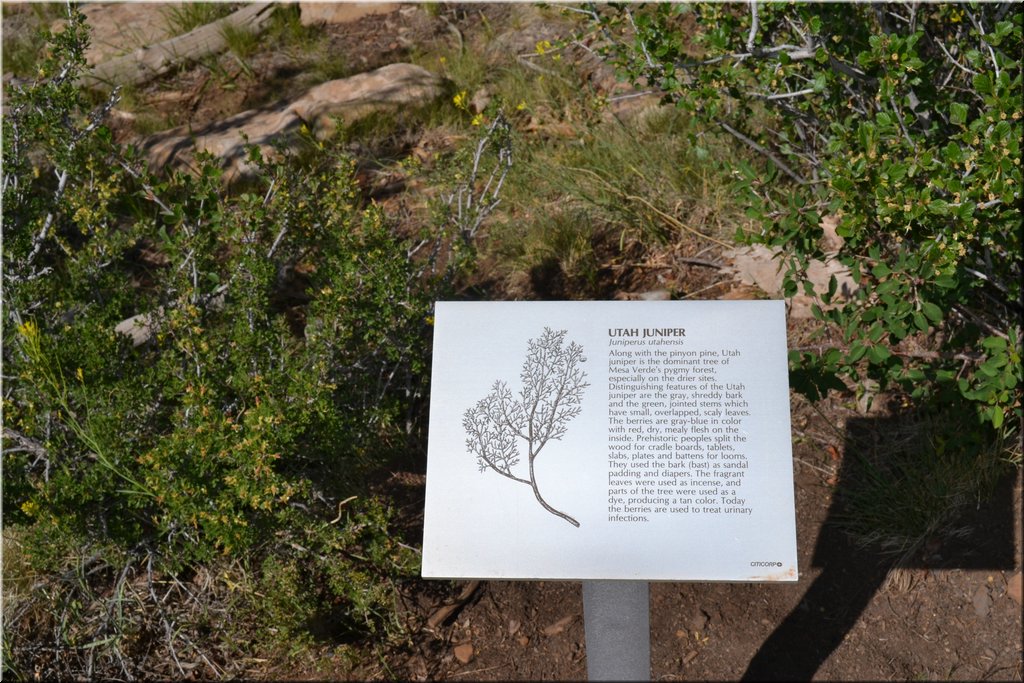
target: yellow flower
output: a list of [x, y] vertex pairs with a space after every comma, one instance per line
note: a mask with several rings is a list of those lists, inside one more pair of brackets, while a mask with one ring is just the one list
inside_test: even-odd
[[30, 516], [34, 516], [38, 509], [38, 505], [33, 501], [30, 500], [25, 502], [21, 505], [21, 509], [26, 515]]
[[21, 336], [27, 339], [35, 338], [38, 334], [38, 329], [34, 322], [30, 320], [18, 326], [18, 331]]
[[475, 115], [471, 121], [471, 125], [476, 126], [480, 126], [483, 120], [483, 119], [482, 115], [478, 114], [476, 115]]
[[552, 48], [551, 42], [547, 40], [541, 40], [536, 43], [535, 50], [538, 55], [543, 55]]
[[84, 378], [83, 371], [81, 367], [78, 367], [76, 371], [76, 377], [78, 381], [84, 383]]
[[456, 107], [460, 109], [465, 109], [467, 102], [467, 91], [461, 91], [453, 97], [453, 102]]
[[516, 106], [516, 111], [521, 111], [525, 109], [527, 105], [526, 105], [525, 101], [521, 100]]

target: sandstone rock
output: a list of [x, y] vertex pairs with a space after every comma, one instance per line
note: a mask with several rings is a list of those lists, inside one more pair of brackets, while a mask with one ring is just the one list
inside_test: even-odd
[[308, 26], [322, 24], [342, 24], [356, 21], [366, 16], [392, 13], [400, 8], [399, 3], [375, 2], [299, 2], [300, 20], [303, 26]]
[[489, 55], [530, 55], [535, 53], [537, 46], [545, 41], [552, 45], [563, 35], [563, 29], [549, 20], [537, 7], [527, 3], [513, 3], [508, 6], [509, 16], [505, 21], [507, 25], [516, 27], [504, 32], [487, 41], [486, 50]]
[[470, 643], [464, 643], [454, 647], [454, 654], [456, 659], [463, 664], [467, 664], [471, 662], [474, 656], [474, 646]]
[[423, 68], [412, 64], [398, 63], [385, 66], [370, 72], [328, 82], [315, 87], [291, 106], [305, 121], [315, 123], [317, 135], [321, 137], [329, 136], [333, 129], [332, 117], [340, 116], [348, 123], [380, 110], [397, 110], [404, 107], [414, 107], [426, 104], [441, 96], [444, 90], [442, 78]]
[[207, 151], [220, 159], [226, 169], [225, 178], [229, 182], [254, 171], [246, 160], [245, 144], [258, 145], [266, 156], [273, 152], [272, 143], [277, 139], [287, 139], [304, 124], [319, 138], [326, 138], [333, 132], [335, 116], [349, 123], [375, 112], [418, 106], [431, 102], [444, 92], [442, 78], [418, 66], [400, 63], [385, 66], [373, 71], [324, 83], [313, 88], [295, 101], [274, 109], [250, 110], [191, 132], [183, 126], [153, 136], [143, 145], [152, 166], [187, 165], [197, 150]]

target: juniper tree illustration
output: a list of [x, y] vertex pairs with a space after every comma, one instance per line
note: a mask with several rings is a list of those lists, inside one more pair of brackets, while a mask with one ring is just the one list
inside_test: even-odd
[[[527, 353], [520, 375], [522, 387], [517, 395], [501, 380], [495, 381], [489, 394], [464, 412], [463, 425], [467, 434], [466, 446], [475, 455], [481, 473], [491, 470], [513, 481], [530, 486], [537, 500], [545, 510], [577, 527], [581, 524], [571, 516], [552, 507], [541, 495], [536, 479], [535, 461], [549, 441], [562, 440], [570, 421], [580, 413], [582, 393], [589, 385], [581, 365], [586, 361], [582, 347], [574, 342], [565, 343], [566, 330], [555, 331], [546, 327], [538, 338], [529, 340]], [[525, 442], [528, 476], [521, 476], [519, 441]]]

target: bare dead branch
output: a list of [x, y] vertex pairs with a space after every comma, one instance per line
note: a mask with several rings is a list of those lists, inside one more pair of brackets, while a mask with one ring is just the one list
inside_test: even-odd
[[724, 130], [732, 135], [745, 144], [769, 159], [780, 170], [800, 185], [807, 185], [809, 182], [797, 174], [771, 151], [757, 143], [728, 124], [723, 121], [719, 120], [715, 122]]

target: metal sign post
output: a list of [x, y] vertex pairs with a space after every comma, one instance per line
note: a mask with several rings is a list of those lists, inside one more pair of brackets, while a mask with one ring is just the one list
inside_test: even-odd
[[626, 581], [596, 580], [583, 582], [584, 620], [588, 679], [592, 681], [649, 681], [650, 675], [649, 584], [642, 581]]

